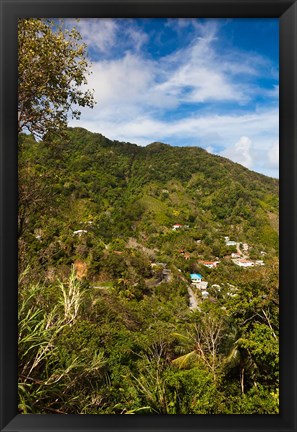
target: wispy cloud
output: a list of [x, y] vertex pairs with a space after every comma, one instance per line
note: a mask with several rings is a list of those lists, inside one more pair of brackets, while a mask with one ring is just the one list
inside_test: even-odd
[[[149, 42], [150, 35], [130, 20], [93, 20], [90, 26], [89, 20], [80, 20], [80, 30], [86, 41], [103, 53], [118, 43], [122, 49], [114, 56], [106, 56], [93, 62], [92, 73], [87, 87], [94, 89], [98, 103], [95, 108], [82, 116], [79, 125], [90, 130], [101, 132], [110, 138], [133, 142], [144, 145], [156, 140], [167, 142], [173, 145], [196, 145], [210, 149], [250, 168], [277, 174], [278, 110], [278, 87], [276, 81], [270, 88], [261, 86], [257, 78], [266, 77], [273, 66], [270, 60], [255, 52], [249, 53], [235, 49], [222, 50], [220, 43], [220, 27], [216, 21], [178, 20], [170, 20], [165, 24], [179, 32], [186, 26], [191, 26], [193, 38], [184, 46], [177, 46], [175, 50], [157, 57], [147, 54], [143, 47]], [[71, 125], [79, 124], [72, 120]], [[262, 97], [261, 105], [258, 101]]]
[[79, 31], [82, 36], [85, 43], [91, 48], [96, 48], [99, 52], [104, 53], [108, 52], [114, 45], [117, 39], [118, 35], [119, 28], [118, 24], [115, 20], [111, 19], [94, 19], [80, 19], [76, 25]]
[[225, 149], [220, 153], [221, 155], [233, 160], [235, 162], [237, 162], [251, 169], [253, 160], [252, 159], [251, 150], [252, 146], [252, 142], [250, 138], [246, 136], [241, 136], [239, 140], [233, 145], [231, 145]]
[[74, 20], [68, 20], [68, 25], [75, 25], [81, 34], [84, 41], [91, 50], [97, 50], [98, 54], [110, 56], [120, 49], [127, 50], [139, 51], [148, 39], [148, 35], [140, 29], [138, 27], [133, 20], [126, 19], [96, 18], [90, 18], [86, 19], [81, 19], [77, 22], [74, 23]]

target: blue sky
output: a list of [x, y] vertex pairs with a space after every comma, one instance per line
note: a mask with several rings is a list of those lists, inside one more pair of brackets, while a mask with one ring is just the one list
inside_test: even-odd
[[[88, 47], [88, 52], [92, 65], [87, 87], [94, 90], [97, 103], [94, 109], [83, 109], [81, 119], [77, 121], [71, 120], [69, 126], [80, 126], [94, 132], [99, 132], [109, 138], [146, 145], [157, 140], [176, 146], [199, 146], [214, 154], [222, 155], [253, 170], [278, 178], [279, 154], [279, 94], [279, 54], [278, 50], [279, 26], [278, 19], [104, 19], [90, 18], [80, 20], [76, 25]], [[73, 26], [73, 20], [66, 20], [66, 25]]]

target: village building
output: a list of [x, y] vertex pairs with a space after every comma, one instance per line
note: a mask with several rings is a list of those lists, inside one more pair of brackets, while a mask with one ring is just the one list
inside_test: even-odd
[[202, 292], [206, 290], [207, 290], [208, 284], [209, 283], [205, 281], [201, 281], [203, 282], [200, 282], [199, 287]]
[[235, 264], [241, 267], [246, 267], [263, 266], [265, 265], [263, 261], [264, 260], [258, 260], [254, 261], [243, 259], [236, 259], [232, 260], [234, 264]]
[[80, 235], [84, 234], [88, 232], [85, 230], [75, 230], [77, 231], [73, 231], [73, 235], [75, 235], [82, 236]]
[[228, 236], [226, 236], [224, 237], [226, 246], [236, 246], [237, 244], [235, 241], [231, 240], [230, 239]]
[[241, 257], [241, 255], [237, 253], [231, 253], [231, 258], [236, 259]]
[[236, 246], [237, 243], [234, 241], [229, 240], [228, 241], [227, 240], [225, 244], [227, 245], [225, 246]]
[[201, 264], [209, 268], [214, 268], [218, 265], [220, 261], [200, 261]]
[[203, 279], [201, 275], [202, 274], [190, 274], [191, 282], [191, 283], [196, 284], [201, 283], [202, 279]]
[[251, 261], [244, 259], [236, 259], [232, 260], [234, 264], [238, 265], [238, 266], [247, 268], [248, 267], [252, 267], [256, 264], [252, 261]]
[[183, 225], [179, 224], [175, 224], [172, 226], [172, 230], [177, 230], [183, 227]]
[[199, 274], [190, 274], [191, 281], [191, 285], [195, 287], [195, 288], [199, 288], [201, 291], [205, 291], [206, 290], [208, 286], [208, 282], [204, 281], [201, 280], [203, 279], [202, 276]]

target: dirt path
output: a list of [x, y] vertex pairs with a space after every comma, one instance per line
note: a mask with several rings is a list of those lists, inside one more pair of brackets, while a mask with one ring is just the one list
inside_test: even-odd
[[191, 287], [189, 285], [188, 289], [189, 297], [189, 308], [192, 310], [200, 310], [197, 299]]

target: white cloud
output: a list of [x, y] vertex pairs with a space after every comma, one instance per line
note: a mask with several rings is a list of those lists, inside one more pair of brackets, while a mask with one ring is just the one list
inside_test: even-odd
[[139, 102], [144, 103], [149, 88], [153, 85], [154, 77], [154, 65], [150, 62], [128, 53], [125, 56], [117, 60], [105, 61], [94, 63], [92, 70], [92, 74], [89, 80], [89, 87], [95, 89], [95, 97], [99, 102], [97, 106], [98, 112], [102, 111], [103, 107], [115, 105], [129, 104]]
[[70, 27], [75, 26], [80, 33], [84, 41], [88, 46], [89, 48], [96, 49], [99, 54], [106, 54], [110, 56], [114, 48], [122, 47], [124, 52], [129, 49], [131, 49], [136, 52], [141, 50], [142, 46], [148, 41], [148, 35], [138, 28], [133, 21], [129, 19], [113, 18], [88, 18], [86, 19], [81, 19], [77, 22], [72, 19], [66, 19], [65, 22]]
[[252, 168], [252, 158], [251, 154], [252, 142], [250, 138], [246, 136], [241, 136], [239, 140], [235, 144], [228, 147], [220, 153], [220, 155], [226, 157], [231, 160], [240, 164], [248, 168]]
[[[260, 62], [250, 57], [248, 61], [244, 56], [237, 53], [232, 57], [230, 53], [225, 58], [217, 52], [213, 44], [217, 30], [217, 25], [210, 23], [204, 24], [196, 24], [203, 37], [196, 37], [188, 47], [178, 50], [171, 54], [158, 60], [149, 60], [145, 58], [138, 52], [143, 43], [147, 40], [148, 36], [131, 25], [125, 29], [125, 38], [130, 39], [120, 58], [116, 59], [98, 61], [93, 64], [93, 76], [89, 82], [89, 87], [96, 89], [96, 96], [100, 102], [106, 100], [111, 106], [115, 101], [120, 102], [129, 94], [129, 100], [130, 104], [134, 101], [145, 106], [171, 108], [183, 103], [226, 102], [232, 101], [241, 104], [247, 103], [256, 92], [256, 88], [238, 81], [238, 75], [247, 74], [252, 75], [256, 73], [256, 65]], [[118, 22], [114, 20], [80, 20], [80, 29], [87, 43], [94, 44], [101, 50], [107, 50], [114, 43], [122, 44]], [[135, 49], [132, 54], [131, 43]], [[98, 103], [97, 109], [101, 109]]]
[[127, 28], [126, 33], [131, 40], [132, 43], [134, 48], [137, 52], [141, 50], [142, 47], [148, 40], [149, 39], [147, 34], [143, 32], [138, 30], [132, 26]]
[[146, 145], [154, 141], [162, 141], [174, 145], [200, 146], [206, 149], [210, 152], [222, 155], [251, 169], [262, 172], [274, 177], [278, 177], [278, 147], [276, 140], [278, 133], [278, 109], [272, 109], [256, 113], [240, 115], [208, 115], [188, 117], [173, 121], [169, 119], [160, 120], [147, 113], [140, 113], [136, 108], [129, 118], [130, 108], [128, 103], [127, 107], [128, 113], [116, 109], [97, 117], [97, 121], [83, 120], [69, 123], [73, 125], [78, 125], [94, 132], [100, 132], [109, 138], [136, 143], [140, 145]]
[[208, 146], [204, 149], [209, 153], [214, 153], [215, 151], [213, 147], [212, 146]]
[[277, 141], [273, 143], [268, 152], [268, 158], [271, 168], [278, 168], [279, 162], [279, 142]]
[[[79, 24], [79, 28], [87, 43], [96, 45], [99, 50], [108, 50], [113, 44], [122, 46], [122, 55], [116, 59], [105, 60], [94, 62], [92, 68], [93, 74], [89, 81], [89, 87], [95, 89], [95, 96], [99, 102], [94, 111], [102, 111], [104, 102], [104, 110], [112, 111], [114, 104], [117, 108], [125, 101], [134, 117], [135, 109], [131, 106], [137, 103], [137, 109], [141, 114], [147, 109], [171, 109], [183, 103], [193, 104], [212, 102], [234, 102], [240, 105], [244, 105], [250, 101], [252, 97], [260, 93], [258, 87], [242, 82], [242, 74], [254, 76], [265, 63], [264, 59], [255, 54], [247, 56], [239, 52], [230, 52], [223, 54], [217, 50], [215, 43], [219, 27], [216, 20], [203, 23], [198, 20], [173, 20], [177, 28], [187, 24], [196, 28], [196, 35], [189, 45], [157, 60], [145, 58], [140, 51], [141, 47], [148, 39], [148, 35], [141, 30], [130, 20], [94, 19], [82, 19]], [[277, 98], [277, 89], [266, 92], [265, 97]]]
[[[215, 44], [218, 30], [217, 24], [202, 24], [195, 21], [199, 36], [192, 40], [190, 45], [158, 60], [144, 57], [141, 52], [141, 47], [148, 39], [135, 25], [128, 23], [125, 28], [129, 43], [119, 57], [93, 62], [92, 73], [87, 87], [95, 89], [95, 97], [98, 102], [94, 109], [84, 113], [79, 122], [71, 121], [70, 125], [78, 125], [92, 131], [102, 133], [109, 138], [132, 142], [142, 145], [155, 141], [163, 141], [173, 145], [197, 145], [225, 156], [252, 169], [257, 169], [263, 172], [276, 172], [278, 161], [276, 143], [278, 136], [278, 107], [257, 109], [256, 107], [240, 112], [237, 106], [243, 106], [259, 94], [264, 95], [276, 104], [278, 96], [277, 86], [270, 91], [262, 90], [242, 79], [242, 75], [253, 77], [267, 68], [267, 61], [256, 54], [248, 56], [234, 51], [223, 54], [218, 51]], [[102, 50], [115, 43], [121, 43], [118, 23], [113, 20], [104, 20], [100, 27], [102, 34], [96, 39], [96, 19], [93, 24], [94, 28], [82, 28]], [[199, 103], [217, 103], [213, 111], [201, 111]], [[233, 114], [224, 114], [223, 108], [225, 102], [234, 103]], [[193, 107], [193, 111], [182, 111], [184, 103]], [[81, 25], [86, 26], [90, 20], [82, 20]], [[133, 40], [136, 45], [134, 50], [130, 50]], [[187, 23], [179, 20], [180, 28]]]
[[82, 36], [85, 43], [93, 48], [97, 48], [98, 52], [107, 52], [115, 43], [117, 38], [117, 34], [119, 29], [116, 21], [112, 19], [105, 19], [89, 18], [87, 19], [80, 19], [76, 25], [79, 31]]

